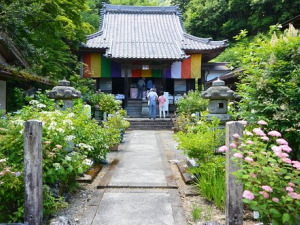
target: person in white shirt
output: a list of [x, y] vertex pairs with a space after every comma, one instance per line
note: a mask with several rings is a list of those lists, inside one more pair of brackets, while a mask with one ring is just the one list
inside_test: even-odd
[[155, 121], [156, 117], [156, 105], [158, 97], [157, 93], [155, 92], [153, 88], [151, 88], [149, 94], [148, 92], [147, 98], [149, 102], [149, 119], [153, 118]]

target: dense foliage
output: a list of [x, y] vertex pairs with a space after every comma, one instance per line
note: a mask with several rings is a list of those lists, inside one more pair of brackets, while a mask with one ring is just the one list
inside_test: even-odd
[[5, 0], [0, 3], [0, 11], [1, 29], [7, 32], [12, 38], [17, 46], [21, 49], [24, 56], [30, 63], [32, 71], [42, 76], [48, 76], [51, 78], [69, 76], [74, 73], [72, 69], [76, 68], [77, 58], [72, 54], [71, 49], [77, 47], [80, 42], [84, 40], [84, 37], [92, 28], [90, 24], [83, 22], [81, 12], [88, 10], [87, 4], [85, 0], [68, 1], [62, 0], [43, 0], [39, 1], [33, 0], [19, 1]]
[[260, 120], [256, 126], [251, 125], [247, 127], [244, 137], [242, 139], [236, 134], [234, 134], [235, 139], [234, 143], [229, 144], [234, 152], [233, 159], [239, 166], [239, 170], [234, 173], [238, 180], [243, 182], [244, 189], [243, 196], [243, 200], [252, 210], [260, 212], [258, 220], [266, 224], [280, 225], [283, 224], [297, 224], [300, 219], [300, 191], [299, 187], [300, 181], [300, 161], [295, 161], [290, 159], [290, 155], [293, 151], [286, 140], [282, 138], [282, 134], [276, 130], [268, 131], [266, 121]]
[[121, 132], [129, 126], [128, 122], [124, 120], [124, 112], [114, 111], [108, 122], [105, 123], [103, 127], [99, 126], [97, 122], [89, 117], [89, 113], [84, 111], [85, 109], [81, 101], [77, 100], [74, 108], [66, 111], [55, 110], [55, 105], [53, 101], [40, 94], [39, 101], [33, 100], [26, 106], [16, 114], [3, 116], [0, 120], [0, 222], [6, 222], [11, 221], [18, 222], [22, 220], [24, 203], [24, 167], [23, 146], [24, 138], [23, 136], [24, 122], [30, 119], [36, 119], [43, 122], [43, 167], [44, 203], [44, 216], [45, 218], [58, 208], [64, 205], [63, 197], [65, 193], [72, 192], [77, 186], [77, 177], [81, 175], [90, 167], [95, 163], [100, 163], [106, 156], [110, 147], [120, 143], [121, 139]]
[[[187, 0], [185, 5], [180, 4], [184, 13], [185, 23], [188, 32], [199, 37], [212, 37], [215, 39], [230, 39], [244, 29], [248, 30], [250, 35], [254, 35], [260, 32], [266, 32], [270, 26], [278, 23], [282, 23], [300, 14], [298, 10], [300, 6], [300, 0], [289, 0], [281, 1], [267, 0], [263, 1], [251, 0], [228, 0], [230, 1], [223, 0]], [[174, 0], [172, 2], [177, 3], [179, 2]]]
[[[208, 104], [207, 99], [203, 99], [198, 91], [191, 91], [176, 103], [177, 107], [176, 118], [174, 125], [175, 137], [179, 144], [179, 147], [188, 157], [193, 159], [197, 162], [198, 166], [190, 169], [190, 173], [197, 177], [195, 184], [198, 189], [200, 194], [210, 201], [214, 202], [217, 207], [224, 210], [225, 202], [225, 160], [223, 156], [215, 154], [216, 149], [224, 142], [223, 136], [225, 131], [218, 128], [219, 120], [215, 118], [211, 121], [205, 121], [205, 117]], [[200, 117], [196, 116], [195, 112], [200, 112]]]
[[300, 93], [300, 79], [299, 72], [300, 57], [299, 53], [300, 35], [299, 31], [291, 27], [283, 33], [273, 34], [271, 38], [267, 35], [258, 35], [253, 41], [246, 44], [239, 44], [237, 48], [231, 49], [231, 52], [237, 52], [236, 57], [238, 65], [245, 71], [238, 86], [238, 92], [242, 97], [239, 106], [238, 116], [250, 122], [253, 122], [262, 119], [268, 122], [269, 129], [279, 130], [288, 141], [290, 145], [294, 150], [292, 157], [300, 157], [300, 123], [299, 125], [300, 117], [299, 109], [300, 107], [299, 99]]

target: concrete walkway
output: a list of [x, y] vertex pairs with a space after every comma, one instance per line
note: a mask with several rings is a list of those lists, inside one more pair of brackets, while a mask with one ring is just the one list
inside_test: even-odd
[[165, 155], [166, 139], [171, 137], [172, 133], [169, 131], [152, 131], [140, 130], [126, 133], [123, 143], [115, 158], [112, 162], [108, 171], [98, 185], [98, 189], [89, 203], [85, 211], [80, 224], [85, 225], [185, 225], [186, 221], [176, 183], [172, 178], [172, 172]]

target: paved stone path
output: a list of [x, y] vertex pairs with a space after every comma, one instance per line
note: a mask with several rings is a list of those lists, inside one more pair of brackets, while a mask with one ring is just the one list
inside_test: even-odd
[[176, 183], [172, 178], [172, 172], [165, 155], [165, 137], [171, 138], [172, 133], [168, 131], [160, 136], [161, 131], [152, 131], [140, 130], [126, 133], [124, 141], [119, 152], [114, 160], [111, 164], [110, 168], [101, 181], [91, 201], [88, 205], [80, 224], [85, 225], [185, 225], [186, 221], [180, 199]]

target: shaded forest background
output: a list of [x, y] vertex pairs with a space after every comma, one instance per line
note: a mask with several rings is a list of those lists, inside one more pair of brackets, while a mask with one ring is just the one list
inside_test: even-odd
[[14, 41], [31, 65], [31, 72], [54, 79], [59, 79], [65, 77], [69, 77], [77, 73], [79, 65], [76, 55], [74, 53], [81, 43], [85, 41], [85, 35], [90, 34], [97, 31], [99, 26], [99, 16], [102, 6], [102, 2], [113, 4], [140, 5], [154, 6], [159, 5], [179, 5], [187, 32], [198, 37], [211, 37], [215, 40], [228, 39], [230, 43], [234, 43], [233, 37], [239, 34], [241, 30], [247, 30], [249, 36], [255, 35], [260, 32], [267, 32], [270, 26], [287, 21], [299, 14], [300, 0], [103, 0], [30, 0], [2, 0], [0, 4], [0, 21], [1, 29], [9, 33]]

